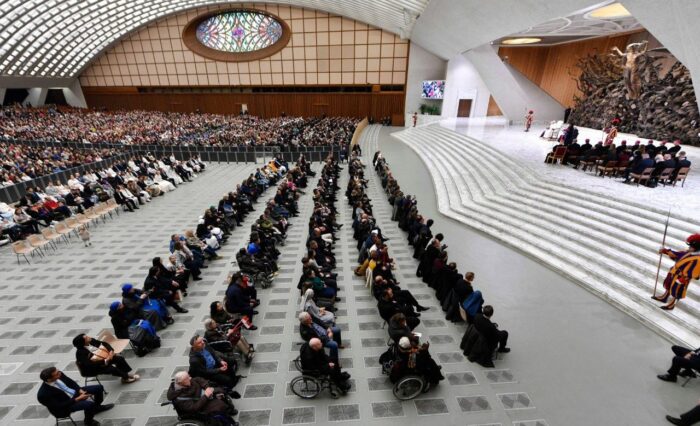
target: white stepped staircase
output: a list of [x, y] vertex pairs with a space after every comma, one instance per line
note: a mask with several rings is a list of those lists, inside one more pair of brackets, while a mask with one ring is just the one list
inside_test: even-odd
[[[693, 347], [700, 346], [700, 293], [695, 282], [691, 283], [687, 297], [671, 312], [659, 310], [660, 303], [651, 300], [658, 259], [657, 251], [662, 238], [667, 212], [629, 201], [616, 199], [563, 184], [544, 182], [536, 173], [489, 145], [439, 126], [428, 126], [408, 129], [392, 134], [413, 149], [426, 164], [433, 180], [441, 213], [489, 235], [519, 250], [606, 300], [670, 340]], [[666, 243], [669, 247], [684, 248], [687, 235], [700, 231], [700, 221], [672, 213]], [[664, 258], [659, 287], [662, 292], [661, 282], [673, 261]], [[371, 128], [363, 136], [375, 139], [379, 134]]]

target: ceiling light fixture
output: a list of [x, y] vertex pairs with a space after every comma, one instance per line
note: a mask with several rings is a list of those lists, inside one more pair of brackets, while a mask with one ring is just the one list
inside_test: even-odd
[[631, 16], [631, 13], [620, 3], [614, 3], [600, 8], [599, 8], [587, 13], [584, 15], [586, 19], [600, 19], [611, 20], [625, 18]]
[[501, 41], [501, 44], [510, 45], [520, 45], [537, 43], [542, 41], [542, 39], [540, 38], [511, 38], [513, 39], [508, 39]]

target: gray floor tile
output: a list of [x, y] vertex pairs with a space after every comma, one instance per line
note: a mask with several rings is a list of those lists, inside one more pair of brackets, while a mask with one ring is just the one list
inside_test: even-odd
[[238, 416], [238, 421], [241, 426], [266, 426], [270, 424], [270, 418], [271, 410], [241, 410]]
[[467, 397], [457, 397], [458, 404], [463, 412], [467, 412], [484, 411], [491, 410], [491, 407], [486, 397], [484, 396], [471, 396]]
[[282, 424], [292, 424], [311, 423], [315, 422], [315, 407], [296, 407], [294, 408], [284, 408], [283, 413], [283, 419]]
[[360, 411], [359, 404], [344, 404], [340, 405], [328, 405], [328, 421], [337, 421], [360, 420]]
[[374, 402], [371, 404], [372, 410], [372, 414], [374, 418], [401, 417], [405, 415], [401, 402], [397, 401], [389, 401], [385, 402]]
[[420, 399], [414, 400], [418, 415], [427, 415], [444, 414], [448, 413], [448, 407], [443, 399], [435, 398], [437, 399]]

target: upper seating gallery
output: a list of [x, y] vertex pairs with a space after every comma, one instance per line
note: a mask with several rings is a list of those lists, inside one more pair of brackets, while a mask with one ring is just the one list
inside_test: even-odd
[[105, 143], [129, 145], [134, 144], [230, 146], [239, 145], [283, 145], [304, 146], [335, 145], [347, 142], [351, 138], [358, 120], [344, 117], [314, 118], [282, 117], [263, 119], [248, 115], [225, 115], [194, 113], [171, 113], [151, 111], [126, 111], [108, 112], [67, 108], [27, 108], [18, 106], [0, 108], [0, 136], [12, 140], [43, 140], [65, 142]]

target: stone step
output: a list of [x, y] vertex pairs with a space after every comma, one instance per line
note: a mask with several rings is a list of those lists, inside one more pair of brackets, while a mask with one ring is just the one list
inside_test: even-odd
[[[416, 134], [406, 138], [402, 131], [397, 137], [407, 142], [425, 161], [433, 177], [440, 206], [441, 213], [474, 227], [529, 254], [555, 270], [576, 281], [660, 333], [672, 339], [694, 344], [700, 341], [700, 330], [697, 326], [697, 303], [693, 300], [685, 300], [675, 311], [668, 313], [660, 310], [649, 298], [649, 289], [638, 282], [630, 281], [630, 277], [639, 277], [639, 273], [627, 269], [612, 261], [596, 262], [600, 256], [594, 251], [582, 254], [578, 246], [555, 236], [547, 236], [542, 230], [520, 218], [514, 218], [512, 208], [509, 214], [481, 205], [486, 199], [481, 195], [467, 194], [469, 190], [480, 191], [475, 188], [470, 188], [461, 173], [455, 181], [455, 174], [443, 167], [447, 161], [459, 170], [461, 165], [453, 163], [454, 149], [446, 157], [444, 151], [437, 152], [440, 144], [433, 133], [425, 139]], [[582, 255], [591, 260], [582, 264]], [[653, 217], [653, 215], [640, 215], [640, 217]], [[461, 191], [467, 196], [463, 201]]]

